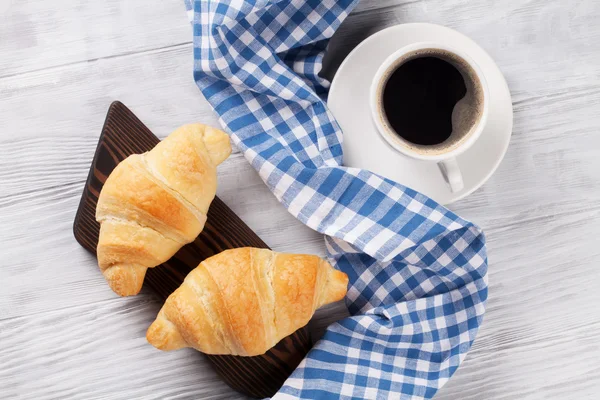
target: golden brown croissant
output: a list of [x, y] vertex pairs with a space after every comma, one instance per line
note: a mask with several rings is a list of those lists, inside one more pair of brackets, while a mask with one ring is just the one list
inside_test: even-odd
[[216, 193], [216, 166], [229, 156], [231, 148], [227, 133], [201, 124], [191, 124], [179, 128], [149, 152], [129, 156], [114, 169], [106, 181], [99, 196], [96, 211], [96, 219], [101, 225], [97, 250], [99, 266], [113, 291], [122, 296], [135, 295], [140, 291], [147, 269], [158, 265], [168, 260], [184, 245], [194, 240], [203, 229], [208, 209]]
[[173, 350], [185, 347], [191, 347], [208, 354], [226, 354], [251, 356], [263, 354], [282, 339], [307, 324], [316, 309], [326, 304], [342, 299], [347, 291], [348, 277], [317, 256], [309, 255], [277, 253], [267, 249], [240, 248], [225, 251], [205, 260], [187, 276], [179, 288], [171, 294], [147, 332], [147, 341], [160, 350]]

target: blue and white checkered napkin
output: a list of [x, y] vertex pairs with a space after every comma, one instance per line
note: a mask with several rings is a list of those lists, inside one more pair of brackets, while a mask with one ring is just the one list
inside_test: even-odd
[[483, 317], [487, 292], [487, 262], [484, 235], [478, 227], [462, 219], [422, 194], [365, 170], [342, 167], [342, 132], [323, 101], [329, 82], [318, 76], [327, 42], [358, 0], [195, 0], [186, 0], [194, 30], [195, 80], [204, 95], [214, 108], [232, 139], [281, 203], [300, 221], [325, 235], [327, 251], [335, 266], [348, 274], [350, 281], [346, 302], [352, 316], [331, 325], [277, 394], [274, 399], [319, 398], [366, 399], [431, 398], [455, 371], [471, 346]]

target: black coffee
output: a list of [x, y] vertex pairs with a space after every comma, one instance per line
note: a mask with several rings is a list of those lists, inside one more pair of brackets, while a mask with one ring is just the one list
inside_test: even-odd
[[433, 50], [423, 50], [407, 57], [401, 61], [399, 66], [389, 74], [383, 88], [382, 99], [383, 110], [390, 128], [403, 139], [416, 145], [429, 146], [438, 145], [446, 141], [452, 136], [457, 140], [466, 135], [479, 118], [481, 102], [481, 90], [464, 60], [455, 58], [456, 56]]

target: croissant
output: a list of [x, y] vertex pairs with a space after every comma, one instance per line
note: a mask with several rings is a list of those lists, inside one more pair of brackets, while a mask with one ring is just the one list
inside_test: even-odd
[[121, 296], [136, 295], [140, 290], [147, 270], [167, 261], [184, 245], [194, 240], [203, 229], [208, 209], [216, 193], [216, 166], [229, 156], [231, 149], [228, 135], [222, 131], [200, 124], [191, 124], [179, 128], [147, 153], [131, 155], [121, 162], [112, 172], [106, 181], [99, 196], [96, 211], [96, 220], [101, 223], [97, 252], [99, 266], [111, 289]]
[[317, 256], [309, 255], [277, 253], [267, 249], [249, 248], [239, 248], [222, 252], [205, 260], [188, 274], [181, 286], [169, 296], [156, 319], [149, 328], [146, 335], [148, 342], [158, 349], [167, 351], [187, 347], [191, 347], [208, 354], [251, 356], [263, 354], [282, 339], [307, 324], [316, 309], [326, 304], [342, 299], [347, 292], [348, 276]]

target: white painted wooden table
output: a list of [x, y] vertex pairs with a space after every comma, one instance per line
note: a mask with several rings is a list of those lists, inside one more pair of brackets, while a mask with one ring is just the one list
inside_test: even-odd
[[[0, 0], [0, 398], [115, 398], [240, 398], [219, 380], [208, 364], [192, 350], [161, 354], [145, 342], [144, 333], [161, 304], [147, 289], [135, 298], [119, 298], [110, 291], [92, 258], [73, 239], [71, 226], [107, 107], [116, 98], [124, 102], [161, 138], [181, 124], [196, 121], [217, 125], [217, 120], [193, 82], [191, 32], [181, 0], [27, 1]], [[440, 399], [598, 399], [600, 386], [600, 3], [596, 0], [371, 0], [363, 0], [333, 39], [326, 75], [331, 76], [348, 51], [370, 34], [388, 25], [417, 21], [444, 24], [471, 36], [496, 59], [512, 90], [516, 123], [509, 151], [499, 170], [483, 188], [450, 208], [481, 225], [488, 235], [490, 295], [485, 320], [474, 347], [455, 376], [436, 396]], [[275, 250], [325, 254], [322, 237], [300, 224], [281, 207], [238, 152], [221, 167], [218, 195]], [[321, 312], [311, 326], [317, 331], [341, 315], [339, 306]]]

